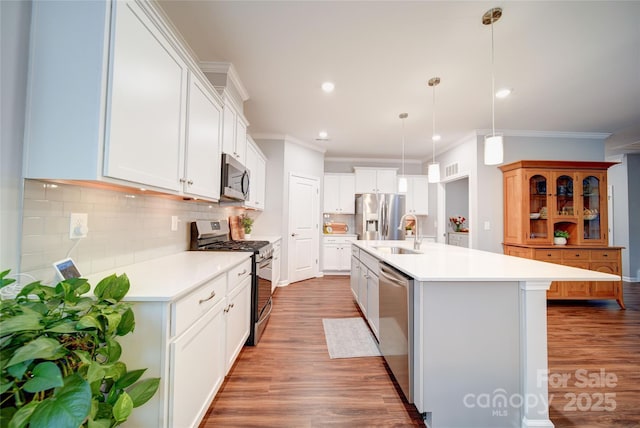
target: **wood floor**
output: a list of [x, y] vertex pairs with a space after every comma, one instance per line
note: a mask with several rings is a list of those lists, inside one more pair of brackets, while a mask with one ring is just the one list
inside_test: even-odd
[[[329, 359], [321, 318], [355, 317], [360, 315], [352, 299], [347, 275], [309, 280], [278, 289], [274, 297], [274, 309], [266, 331], [257, 347], [245, 347], [203, 420], [201, 427], [384, 427], [424, 426], [415, 407], [404, 402], [395, 383], [390, 378], [382, 357]], [[626, 311], [619, 310], [616, 302], [549, 302], [548, 312], [551, 419], [557, 427], [640, 427], [640, 283], [626, 284], [625, 295]], [[582, 384], [596, 382], [605, 386], [587, 387]], [[618, 376], [614, 387], [611, 375]], [[613, 412], [604, 410], [615, 405]]]

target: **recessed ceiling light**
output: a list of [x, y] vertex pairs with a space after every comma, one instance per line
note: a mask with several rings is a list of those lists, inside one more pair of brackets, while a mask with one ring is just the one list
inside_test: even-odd
[[432, 140], [435, 141], [439, 141], [441, 140], [441, 136], [438, 134], [436, 134], [432, 136]]
[[324, 140], [328, 139], [328, 133], [325, 131], [320, 131], [318, 135], [318, 138], [322, 140]]
[[512, 90], [508, 88], [504, 88], [498, 90], [495, 95], [498, 98], [505, 98], [511, 94]]
[[326, 93], [330, 93], [334, 91], [335, 87], [334, 83], [332, 82], [327, 81], [327, 82], [322, 83], [321, 87], [324, 92]]

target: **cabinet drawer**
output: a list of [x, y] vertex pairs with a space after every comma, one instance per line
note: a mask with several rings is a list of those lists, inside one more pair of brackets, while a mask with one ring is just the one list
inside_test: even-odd
[[353, 257], [359, 258], [360, 256], [360, 248], [352, 245], [351, 248], [351, 253]]
[[249, 259], [228, 271], [228, 290], [229, 292], [242, 282], [245, 277], [251, 275], [251, 259]]
[[361, 264], [364, 264], [368, 269], [372, 271], [377, 275], [379, 270], [378, 265], [378, 261], [376, 258], [369, 254], [364, 251], [360, 253], [360, 260]]
[[562, 259], [562, 255], [561, 250], [551, 249], [535, 249], [534, 252], [534, 259], [541, 261], [557, 261]]
[[176, 336], [182, 333], [198, 319], [225, 297], [226, 291], [227, 280], [225, 275], [221, 275], [204, 284], [188, 295], [172, 304], [171, 311], [171, 337]]
[[591, 260], [612, 261], [617, 262], [619, 254], [619, 250], [591, 250]]
[[567, 261], [572, 260], [581, 260], [588, 261], [590, 256], [590, 250], [583, 250], [579, 249], [571, 250], [567, 249], [562, 251], [562, 259]]

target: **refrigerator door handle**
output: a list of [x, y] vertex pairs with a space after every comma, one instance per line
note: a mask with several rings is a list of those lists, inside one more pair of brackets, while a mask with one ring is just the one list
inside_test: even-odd
[[380, 208], [381, 210], [380, 221], [381, 239], [388, 239], [388, 232], [387, 215], [387, 211], [386, 202], [387, 201], [383, 200]]

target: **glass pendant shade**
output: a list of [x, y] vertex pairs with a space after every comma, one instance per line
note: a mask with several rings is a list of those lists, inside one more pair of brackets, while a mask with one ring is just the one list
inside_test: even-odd
[[428, 182], [431, 183], [439, 183], [440, 181], [440, 167], [439, 163], [435, 162], [428, 165]]
[[485, 136], [484, 149], [484, 165], [495, 165], [503, 163], [503, 135], [493, 135], [491, 136]]
[[408, 187], [407, 178], [402, 176], [398, 178], [398, 192], [401, 193], [406, 193], [408, 189]]

